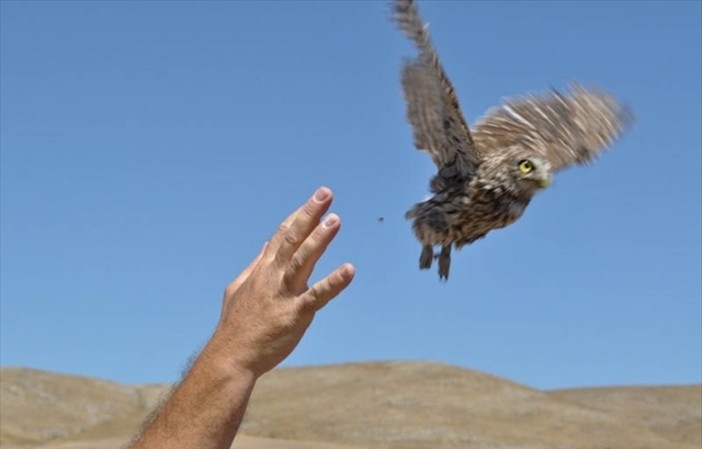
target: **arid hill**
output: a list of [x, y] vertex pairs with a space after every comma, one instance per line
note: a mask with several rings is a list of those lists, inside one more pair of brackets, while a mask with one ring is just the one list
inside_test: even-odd
[[[493, 376], [444, 364], [415, 362], [379, 362], [299, 368], [279, 369], [263, 377], [255, 390], [236, 448], [255, 449], [452, 448], [506, 449], [510, 448], [617, 449], [655, 448], [696, 449], [702, 447], [702, 386], [626, 387], [548, 391], [540, 391]], [[169, 388], [163, 385], [127, 386], [101, 380], [56, 374], [21, 368], [6, 368], [0, 371], [0, 443], [3, 449], [19, 447], [118, 449], [134, 432]]]

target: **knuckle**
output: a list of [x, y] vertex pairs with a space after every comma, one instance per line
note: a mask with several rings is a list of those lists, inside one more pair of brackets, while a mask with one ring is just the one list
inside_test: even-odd
[[320, 298], [320, 294], [319, 289], [316, 285], [314, 286], [308, 290], [307, 297], [308, 301], [304, 302], [307, 304], [311, 306], [316, 305]]
[[304, 303], [307, 309], [314, 310], [318, 310], [323, 307], [326, 302], [325, 297], [325, 287], [328, 282], [322, 282], [315, 285], [307, 291], [307, 299]]
[[293, 246], [297, 244], [299, 240], [298, 234], [291, 229], [288, 229], [283, 235], [283, 239], [284, 243], [288, 245]]
[[307, 255], [308, 257], [312, 257], [319, 258], [326, 248], [329, 243], [327, 235], [320, 225], [310, 234], [305, 243]]
[[296, 273], [304, 267], [306, 258], [299, 250], [291, 259], [289, 263], [289, 267], [288, 268], [291, 273]]
[[303, 215], [306, 217], [310, 218], [315, 216], [317, 212], [317, 207], [311, 202], [307, 202], [302, 208]]
[[316, 245], [321, 245], [324, 241], [326, 239], [327, 235], [324, 228], [320, 225], [316, 227], [316, 228], [310, 236], [310, 240]]
[[290, 223], [287, 221], [285, 221], [278, 226], [277, 233], [279, 235], [286, 235], [288, 232], [290, 228]]

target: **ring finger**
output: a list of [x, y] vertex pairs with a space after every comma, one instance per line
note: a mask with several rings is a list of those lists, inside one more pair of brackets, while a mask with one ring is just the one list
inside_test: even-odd
[[337, 233], [340, 227], [340, 218], [334, 213], [328, 215], [324, 221], [318, 225], [308, 238], [303, 243], [291, 258], [284, 275], [284, 284], [288, 290], [296, 294], [302, 293], [307, 287], [307, 282], [312, 273], [317, 262]]

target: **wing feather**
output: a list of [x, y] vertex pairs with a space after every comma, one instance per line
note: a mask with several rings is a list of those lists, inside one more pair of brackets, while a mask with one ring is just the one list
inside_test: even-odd
[[532, 94], [507, 100], [501, 107], [490, 110], [479, 121], [474, 128], [474, 136], [477, 147], [483, 152], [483, 157], [487, 156], [489, 152], [500, 151], [511, 146], [520, 145], [536, 151], [550, 161], [556, 171], [574, 164], [581, 165], [591, 163], [620, 136], [633, 122], [633, 116], [630, 110], [624, 106], [612, 95], [599, 89], [587, 89], [579, 85], [572, 85], [566, 95], [554, 90], [544, 95], [536, 95]]
[[440, 88], [433, 70], [416, 63], [406, 61], [402, 73], [402, 84], [407, 107], [407, 117], [413, 128], [414, 143], [417, 148], [429, 151], [436, 165], [440, 167], [448, 164], [444, 156], [449, 154], [451, 145], [444, 126], [445, 106], [441, 98]]
[[414, 129], [415, 146], [430, 153], [440, 172], [450, 176], [470, 177], [474, 173], [479, 161], [471, 133], [460, 107], [457, 96], [452, 84], [446, 75], [431, 42], [427, 27], [423, 23], [416, 6], [413, 0], [395, 0], [394, 5], [394, 17], [398, 26], [417, 47], [420, 55], [413, 61], [405, 62], [402, 77], [402, 84], [407, 106], [407, 116]]

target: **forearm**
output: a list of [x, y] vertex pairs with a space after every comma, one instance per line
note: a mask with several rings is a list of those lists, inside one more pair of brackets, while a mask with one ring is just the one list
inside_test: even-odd
[[229, 449], [244, 415], [248, 401], [257, 377], [252, 372], [234, 367], [219, 354], [217, 346], [210, 342], [197, 359], [188, 374], [159, 411], [154, 419], [130, 448], [135, 449], [162, 449], [178, 447], [184, 449]]

